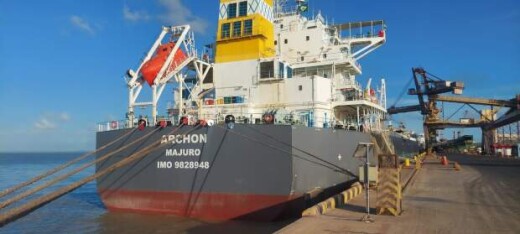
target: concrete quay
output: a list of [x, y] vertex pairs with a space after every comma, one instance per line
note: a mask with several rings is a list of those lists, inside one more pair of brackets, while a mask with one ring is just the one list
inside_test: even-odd
[[[427, 158], [423, 166], [408, 185], [403, 195], [403, 211], [399, 217], [375, 215], [375, 205], [376, 191], [371, 192], [371, 213], [376, 222], [368, 223], [359, 221], [365, 214], [365, 201], [364, 194], [359, 195], [347, 204], [331, 210], [322, 215], [304, 217], [281, 229], [276, 233], [520, 233], [520, 159], [505, 159], [487, 156], [469, 156], [452, 154], [447, 157], [452, 162], [447, 166], [442, 166], [437, 158]], [[453, 170], [452, 160], [456, 160], [461, 166], [461, 171]]]

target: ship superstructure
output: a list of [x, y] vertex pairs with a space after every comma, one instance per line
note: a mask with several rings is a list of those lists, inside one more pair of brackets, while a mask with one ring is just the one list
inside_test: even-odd
[[[177, 123], [182, 116], [188, 116], [191, 122], [195, 122], [199, 119], [211, 120], [218, 123], [223, 121], [226, 115], [234, 115], [239, 123], [265, 123], [303, 125], [311, 127], [332, 127], [363, 131], [381, 130], [383, 126], [382, 121], [386, 112], [386, 93], [384, 79], [373, 89], [370, 78], [364, 89], [355, 77], [363, 72], [359, 60], [386, 42], [386, 30], [383, 20], [338, 24], [330, 25], [321, 14], [310, 16], [300, 10], [305, 1], [297, 1], [297, 4], [288, 4], [287, 1], [256, 0], [238, 1], [221, 1], [219, 9], [218, 29], [215, 43], [208, 46], [205, 52], [198, 56], [194, 48], [194, 40], [188, 26], [165, 28], [144, 59], [144, 65], [161, 44], [168, 33], [172, 34], [173, 40], [180, 42], [175, 55], [173, 51], [152, 84], [152, 102], [136, 102], [137, 98], [144, 82], [137, 82], [142, 64], [136, 72], [130, 71], [129, 86], [129, 106], [127, 126], [134, 126], [137, 121], [134, 111], [135, 106], [151, 106], [152, 112], [148, 122], [155, 124], [164, 117], [157, 117], [157, 103], [167, 83], [174, 83], [174, 102], [168, 106], [168, 119]], [[185, 50], [184, 60], [178, 61], [178, 50]]]

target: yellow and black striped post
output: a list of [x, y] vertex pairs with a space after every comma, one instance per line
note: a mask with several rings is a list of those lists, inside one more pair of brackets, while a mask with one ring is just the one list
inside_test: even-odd
[[389, 214], [395, 216], [399, 215], [401, 212], [401, 194], [400, 173], [398, 160], [396, 155], [379, 155], [379, 177], [378, 190], [377, 205], [376, 207], [378, 215], [383, 214]]

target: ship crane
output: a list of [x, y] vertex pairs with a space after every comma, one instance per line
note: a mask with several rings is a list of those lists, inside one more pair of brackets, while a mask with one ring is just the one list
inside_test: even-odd
[[[183, 106], [182, 101], [183, 100], [182, 91], [185, 88], [191, 91], [189, 97], [195, 101], [200, 105], [197, 99], [198, 95], [193, 94], [201, 91], [201, 87], [212, 66], [206, 59], [199, 59], [195, 47], [195, 42], [194, 35], [189, 25], [163, 27], [160, 34], [135, 71], [130, 69], [127, 73], [126, 80], [129, 91], [129, 102], [127, 116], [127, 126], [132, 128], [135, 124], [135, 117], [134, 108], [151, 106], [151, 124], [155, 125], [158, 121], [157, 116], [157, 108], [158, 102], [165, 88], [168, 83], [177, 83], [180, 91], [177, 98], [178, 110], [182, 113]], [[138, 101], [144, 83], [148, 83], [151, 88], [152, 93], [151, 101]], [[185, 82], [187, 70], [195, 70], [197, 75], [195, 85], [188, 87]]]
[[[396, 107], [395, 104], [388, 109], [388, 114], [394, 114], [418, 111], [424, 116], [424, 130], [426, 147], [427, 153], [431, 153], [437, 137], [437, 130], [448, 128], [456, 128], [481, 127], [483, 135], [482, 140], [483, 152], [490, 153], [490, 143], [492, 143], [494, 138], [493, 134], [495, 129], [520, 120], [520, 95], [508, 100], [466, 97], [442, 95], [440, 94], [451, 93], [458, 95], [462, 94], [464, 87], [463, 82], [455, 82], [443, 80], [429, 73], [422, 68], [412, 68], [413, 80], [415, 87], [408, 90], [408, 94], [417, 96], [419, 104], [406, 106]], [[481, 121], [475, 121], [455, 122], [440, 118], [439, 113], [442, 111], [437, 106], [438, 101], [445, 102], [466, 104], [481, 115]], [[505, 115], [497, 119], [484, 115], [472, 105], [477, 105], [490, 106], [492, 110], [495, 107], [503, 107], [510, 108]]]

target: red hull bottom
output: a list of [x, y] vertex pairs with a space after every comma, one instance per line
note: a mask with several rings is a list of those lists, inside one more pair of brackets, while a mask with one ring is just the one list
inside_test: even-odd
[[245, 194], [203, 193], [186, 193], [176, 192], [154, 191], [102, 190], [99, 193], [106, 207], [111, 211], [124, 211], [153, 213], [170, 214], [183, 217], [188, 217], [206, 220], [218, 221], [236, 219], [243, 219], [269, 221], [291, 215], [287, 212], [301, 212], [305, 205], [300, 196], [267, 195]]

